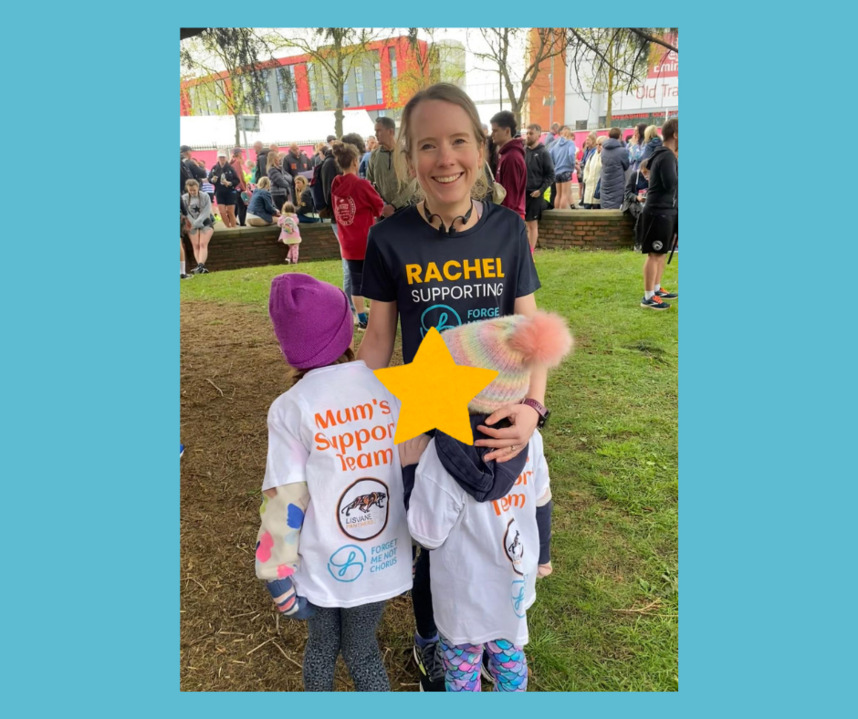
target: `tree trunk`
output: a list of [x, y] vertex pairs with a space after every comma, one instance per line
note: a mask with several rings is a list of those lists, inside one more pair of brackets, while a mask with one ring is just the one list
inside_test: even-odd
[[234, 115], [235, 127], [235, 142], [234, 147], [241, 147], [240, 136], [240, 116], [237, 114]]
[[344, 85], [346, 78], [343, 71], [343, 64], [342, 43], [343, 37], [338, 31], [334, 30], [335, 63], [336, 75], [335, 87], [336, 91], [335, 134], [339, 140], [343, 134]]
[[340, 90], [340, 98], [338, 106], [335, 112], [335, 134], [339, 140], [343, 135], [343, 117], [344, 115], [342, 105], [342, 87]]
[[606, 123], [606, 127], [611, 128], [612, 112], [612, 100], [614, 89], [613, 85], [614, 81], [614, 75], [613, 66], [611, 65], [608, 70], [607, 94], [608, 94], [607, 100]]

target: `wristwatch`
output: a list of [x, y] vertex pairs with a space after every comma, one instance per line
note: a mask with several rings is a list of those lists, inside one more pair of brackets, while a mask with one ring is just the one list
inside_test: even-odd
[[550, 416], [550, 412], [546, 407], [536, 400], [531, 398], [526, 398], [520, 403], [530, 407], [536, 411], [540, 416], [537, 425], [538, 429], [544, 427]]

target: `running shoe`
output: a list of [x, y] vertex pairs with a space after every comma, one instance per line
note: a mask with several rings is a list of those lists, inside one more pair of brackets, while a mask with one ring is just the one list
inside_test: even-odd
[[183, 455], [184, 451], [184, 445], [180, 443], [180, 460]]
[[655, 295], [650, 299], [642, 298], [640, 305], [643, 307], [652, 309], [657, 310], [666, 310], [670, 308], [669, 304], [663, 302], [661, 298]]
[[664, 300], [665, 299], [678, 299], [678, 293], [674, 293], [670, 292], [663, 288], [658, 289], [654, 294]]
[[445, 672], [440, 655], [439, 641], [427, 643], [422, 649], [415, 640], [413, 646], [413, 656], [420, 673], [420, 692], [445, 691]]
[[189, 274], [180, 274], [180, 279], [183, 280], [192, 279], [193, 277], [193, 275]]
[[492, 675], [489, 669], [489, 660], [488, 651], [484, 650], [482, 657], [481, 668], [481, 674], [482, 678], [494, 685], [495, 683], [495, 679]]
[[198, 267], [194, 269], [200, 274], [204, 274], [209, 273], [209, 270], [204, 266], [206, 265], [198, 265]]

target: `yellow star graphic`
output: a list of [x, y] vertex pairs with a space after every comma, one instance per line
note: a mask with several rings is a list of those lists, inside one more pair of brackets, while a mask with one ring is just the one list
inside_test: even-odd
[[424, 338], [412, 362], [402, 366], [375, 370], [374, 373], [381, 383], [401, 401], [401, 408], [394, 438], [394, 443], [399, 444], [435, 428], [466, 444], [474, 444], [467, 406], [471, 399], [494, 380], [498, 372], [494, 370], [461, 366], [455, 363], [437, 329], [431, 328]]

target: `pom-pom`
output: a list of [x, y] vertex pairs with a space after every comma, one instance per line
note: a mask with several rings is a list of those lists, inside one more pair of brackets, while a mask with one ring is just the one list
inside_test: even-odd
[[525, 365], [542, 365], [548, 367], [556, 367], [571, 352], [573, 345], [573, 339], [569, 331], [565, 320], [557, 314], [544, 312], [538, 312], [533, 316], [522, 320], [515, 328], [510, 338], [509, 345], [512, 349], [522, 354]]

